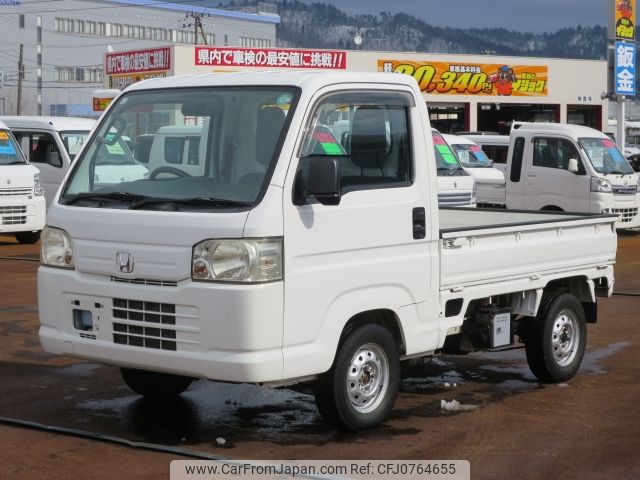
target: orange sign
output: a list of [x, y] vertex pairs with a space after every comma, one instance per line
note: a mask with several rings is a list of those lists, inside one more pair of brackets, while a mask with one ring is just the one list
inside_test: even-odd
[[635, 5], [635, 0], [614, 0], [615, 6], [615, 35], [617, 39], [626, 40], [634, 40], [635, 36], [635, 31], [636, 15], [634, 7]]
[[105, 111], [108, 106], [113, 99], [114, 98], [98, 98], [94, 97], [93, 100], [93, 111]]
[[547, 66], [531, 66], [500, 64], [482, 64], [455, 62], [419, 62], [396, 60], [383, 60], [378, 60], [378, 71], [403, 73], [413, 76], [419, 84], [421, 91], [430, 94], [499, 96], [548, 96], [548, 71]]

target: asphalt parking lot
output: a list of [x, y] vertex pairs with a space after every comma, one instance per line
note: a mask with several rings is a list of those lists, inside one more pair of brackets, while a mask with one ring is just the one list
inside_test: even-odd
[[[311, 396], [304, 390], [268, 390], [253, 386], [198, 381], [181, 398], [168, 402], [151, 402], [138, 397], [125, 387], [116, 368], [46, 354], [39, 346], [36, 276], [39, 245], [19, 245], [9, 235], [0, 237], [0, 467], [4, 478], [169, 478], [169, 461], [195, 454], [236, 459], [469, 459], [473, 479], [549, 479], [629, 479], [640, 478], [640, 381], [640, 335], [638, 311], [640, 304], [640, 234], [624, 233], [619, 236], [615, 297], [600, 300], [599, 323], [589, 326], [587, 354], [577, 377], [561, 385], [540, 385], [528, 370], [522, 350], [462, 357], [442, 356], [428, 363], [404, 368], [400, 394], [389, 420], [377, 429], [353, 435], [340, 434], [322, 422]], [[443, 402], [459, 401], [462, 407], [453, 412], [442, 408]]]

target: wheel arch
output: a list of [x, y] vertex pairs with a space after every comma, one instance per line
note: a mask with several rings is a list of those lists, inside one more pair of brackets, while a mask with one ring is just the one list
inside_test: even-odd
[[401, 356], [406, 352], [406, 344], [400, 319], [395, 312], [390, 309], [381, 308], [361, 312], [354, 315], [347, 321], [343, 328], [337, 347], [341, 344], [346, 336], [357, 327], [367, 324], [377, 324], [382, 326], [390, 332], [394, 339]]
[[582, 304], [585, 315], [585, 319], [587, 323], [597, 323], [596, 288], [594, 281], [584, 276], [574, 276], [551, 281], [545, 287], [543, 291], [543, 299], [549, 297], [554, 297], [558, 294], [563, 293], [570, 293]]

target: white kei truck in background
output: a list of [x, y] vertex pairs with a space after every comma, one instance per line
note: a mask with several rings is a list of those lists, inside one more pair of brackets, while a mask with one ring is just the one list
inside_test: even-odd
[[640, 179], [613, 141], [605, 134], [597, 130], [583, 126], [553, 123], [518, 123], [512, 128], [505, 174], [506, 186], [504, 203], [508, 209], [516, 209], [613, 214], [618, 216], [616, 228], [627, 229], [640, 227]]
[[[345, 72], [247, 72], [173, 77], [141, 81], [127, 88], [108, 108], [75, 163], [47, 216], [38, 275], [40, 338], [45, 350], [121, 367], [124, 380], [134, 391], [147, 396], [179, 395], [196, 378], [277, 386], [314, 381], [318, 409], [327, 421], [343, 430], [355, 431], [381, 424], [390, 412], [398, 390], [401, 360], [437, 354], [501, 348], [522, 340], [530, 368], [542, 382], [566, 381], [577, 372], [586, 348], [586, 324], [597, 321], [596, 297], [612, 295], [616, 249], [615, 216], [450, 208], [438, 209], [434, 148], [427, 109], [416, 82], [407, 75]], [[200, 171], [167, 165], [151, 170], [147, 178], [106, 186], [94, 185], [95, 158], [121, 135], [195, 122], [203, 126], [199, 150]]]
[[28, 163], [13, 135], [4, 124], [0, 121], [0, 234], [13, 234], [18, 242], [28, 244], [36, 243], [45, 224], [46, 206], [43, 187], [41, 183], [39, 170]]
[[476, 143], [462, 136], [443, 134], [445, 140], [457, 156], [462, 166], [467, 173], [473, 177], [475, 184], [475, 198], [476, 206], [489, 208], [499, 206], [504, 200], [505, 181], [503, 172], [494, 167], [492, 162]]
[[29, 162], [37, 167], [40, 171], [41, 179], [45, 192], [47, 206], [51, 205], [56, 192], [76, 155], [82, 147], [91, 130], [95, 124], [95, 120], [73, 117], [23, 116], [5, 116], [0, 118], [12, 132], [16, 138]]

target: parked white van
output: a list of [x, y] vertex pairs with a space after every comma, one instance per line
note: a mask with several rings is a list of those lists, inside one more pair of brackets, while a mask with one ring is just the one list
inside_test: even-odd
[[30, 163], [36, 165], [40, 171], [47, 205], [51, 205], [57, 190], [71, 163], [82, 147], [90, 131], [96, 122], [90, 119], [70, 117], [24, 116], [5, 116], [0, 118], [13, 133]]
[[432, 128], [432, 132], [437, 169], [437, 178], [438, 202], [439, 206], [466, 206], [473, 207], [476, 203], [476, 185], [473, 177], [463, 169], [456, 155], [443, 136], [436, 130]]
[[453, 135], [443, 134], [444, 138], [456, 154], [463, 168], [474, 178], [476, 185], [476, 206], [493, 207], [500, 205], [504, 198], [505, 180], [503, 172], [494, 167], [492, 162], [476, 143], [464, 137]]
[[4, 124], [0, 121], [0, 233], [12, 233], [20, 243], [36, 243], [45, 224], [46, 207], [44, 193], [38, 169], [27, 162], [14, 137]]

